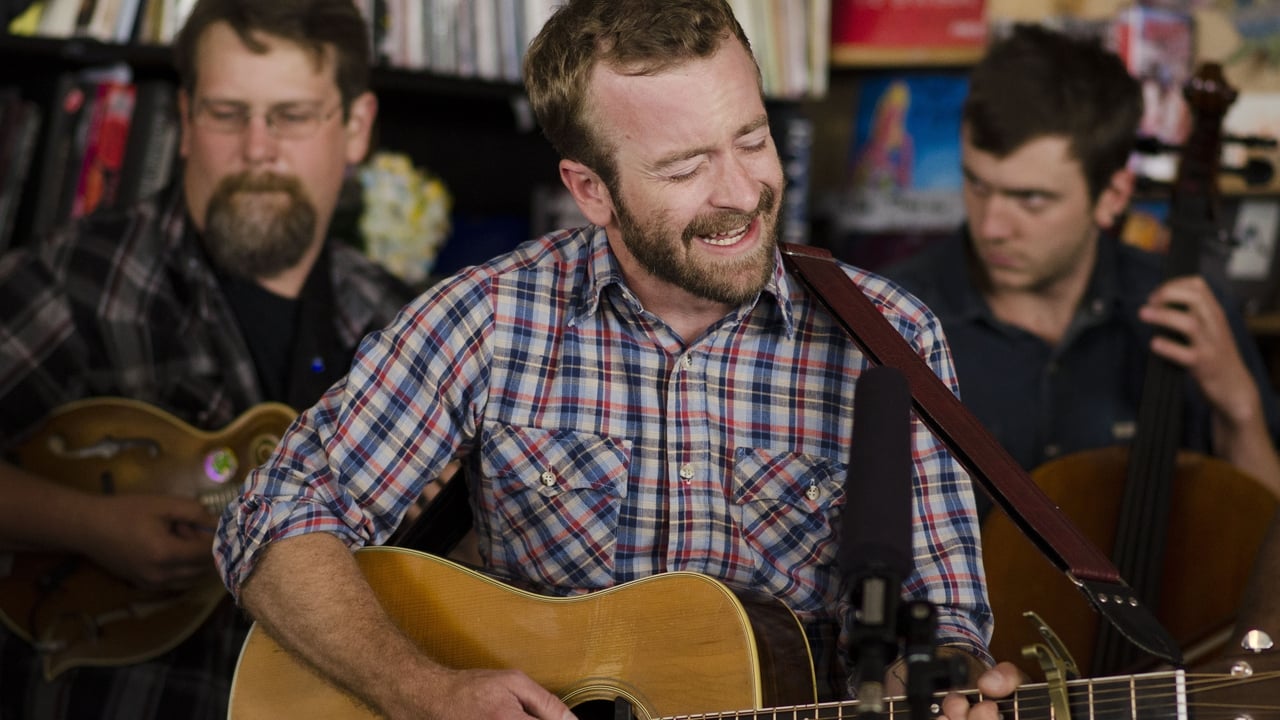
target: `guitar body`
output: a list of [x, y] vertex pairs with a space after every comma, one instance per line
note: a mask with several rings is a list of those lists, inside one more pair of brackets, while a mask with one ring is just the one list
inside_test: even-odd
[[[1276, 507], [1276, 500], [1256, 481], [1222, 460], [1186, 451], [1177, 453], [1158, 603], [1153, 612], [1183, 650], [1186, 661], [1193, 665], [1219, 652], [1227, 641], [1253, 560]], [[1090, 667], [1101, 619], [1069, 579], [1049, 562], [1004, 513], [991, 512], [981, 526], [990, 601], [997, 621], [991, 647], [994, 657], [1014, 660], [1034, 678], [1041, 673], [1034, 661], [1022, 658], [1021, 648], [1044, 641], [1033, 625], [1020, 614], [1034, 610], [1059, 636], [1086, 678], [1113, 671]], [[1083, 534], [1103, 552], [1113, 552], [1129, 453], [1123, 447], [1112, 447], [1072, 454], [1037, 468], [1031, 477]]]
[[[29, 472], [84, 492], [108, 494], [172, 494], [199, 499], [216, 515], [236, 496], [248, 471], [265, 461], [297, 413], [278, 402], [258, 405], [218, 432], [202, 432], [152, 405], [121, 398], [96, 398], [68, 404], [55, 411], [38, 431], [16, 450], [16, 463]], [[13, 552], [10, 571], [0, 579], [0, 621], [41, 650], [48, 679], [75, 665], [127, 665], [159, 655], [189, 637], [227, 594], [211, 565], [208, 580], [184, 592], [143, 591], [75, 555], [37, 552]]]
[[[652, 718], [781, 704], [812, 704], [816, 698], [813, 670], [803, 630], [795, 616], [773, 598], [738, 593], [703, 575], [679, 572], [657, 575], [586, 595], [555, 599], [519, 590], [444, 559], [403, 548], [373, 547], [358, 550], [354, 556], [381, 603], [401, 628], [435, 661], [455, 669], [517, 668], [573, 706], [624, 697], [637, 717]], [[255, 625], [248, 635], [233, 680], [229, 717], [236, 720], [294, 718], [306, 719], [376, 717], [370, 710], [314, 674]]]

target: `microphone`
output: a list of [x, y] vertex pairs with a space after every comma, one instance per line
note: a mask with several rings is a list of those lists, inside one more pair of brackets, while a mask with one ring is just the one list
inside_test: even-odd
[[887, 667], [897, 656], [900, 636], [898, 617], [902, 584], [914, 567], [912, 547], [912, 508], [911, 397], [906, 377], [894, 367], [876, 366], [861, 373], [855, 388], [854, 420], [838, 561], [854, 606], [854, 621], [851, 633], [860, 715], [884, 716], [885, 710], [883, 678]]

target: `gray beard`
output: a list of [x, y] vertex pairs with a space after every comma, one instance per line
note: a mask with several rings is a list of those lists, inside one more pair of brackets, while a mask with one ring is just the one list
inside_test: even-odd
[[[253, 175], [242, 173], [226, 178], [220, 182], [209, 202], [205, 220], [204, 245], [214, 265], [224, 272], [247, 279], [275, 277], [298, 264], [311, 246], [316, 229], [316, 212], [300, 183], [294, 177], [274, 175]], [[284, 203], [276, 203], [260, 194], [283, 193], [288, 197]]]

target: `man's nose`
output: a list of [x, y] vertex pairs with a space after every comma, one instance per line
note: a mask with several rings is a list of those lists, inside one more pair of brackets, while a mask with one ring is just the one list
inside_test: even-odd
[[750, 163], [736, 156], [729, 156], [720, 166], [719, 176], [715, 184], [711, 200], [714, 206], [748, 212], [754, 210], [759, 206], [762, 184], [756, 176]]
[[267, 120], [264, 116], [253, 116], [249, 120], [243, 134], [243, 147], [245, 159], [252, 164], [260, 164], [274, 161], [280, 144]]
[[1008, 236], [1012, 227], [1013, 200], [997, 194], [993, 194], [981, 201], [980, 210], [976, 213], [978, 220], [975, 230], [981, 237], [990, 238], [1002, 238]]

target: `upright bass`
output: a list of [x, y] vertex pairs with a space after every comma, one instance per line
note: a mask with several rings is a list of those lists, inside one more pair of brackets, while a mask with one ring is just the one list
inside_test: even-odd
[[[1184, 369], [1151, 353], [1147, 366], [1135, 437], [1130, 447], [1113, 447], [1071, 454], [1035, 469], [1031, 477], [1095, 545], [1109, 553], [1122, 576], [1178, 642], [1189, 665], [1213, 656], [1228, 641], [1242, 590], [1276, 502], [1257, 481], [1222, 460], [1179, 449], [1182, 432]], [[997, 626], [991, 648], [998, 658], [1019, 658], [1023, 647], [1042, 641], [1037, 626], [1018, 617], [1033, 610], [1061, 639], [1085, 677], [1139, 670], [1150, 663], [1081, 599], [1069, 579], [1048, 563], [1003, 513], [992, 513], [983, 523], [984, 559]], [[1194, 117], [1191, 134], [1184, 145], [1171, 198], [1169, 224], [1171, 239], [1165, 266], [1165, 278], [1197, 274], [1204, 239], [1218, 235], [1217, 188], [1223, 117], [1236, 96], [1217, 64], [1208, 63], [1199, 70], [1184, 91]], [[1024, 669], [1035, 673], [1035, 665], [1027, 659]]]

